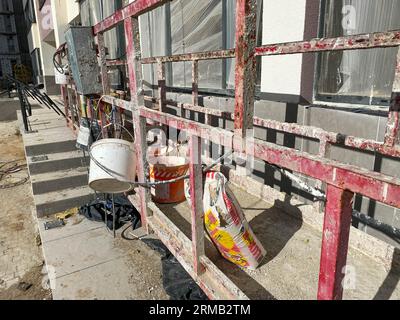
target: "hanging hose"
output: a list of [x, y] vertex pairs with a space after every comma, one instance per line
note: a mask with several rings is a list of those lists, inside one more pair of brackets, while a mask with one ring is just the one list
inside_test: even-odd
[[[353, 209], [352, 215], [353, 219], [354, 219], [379, 231], [390, 237], [396, 241], [400, 243], [400, 229], [398, 229], [366, 215], [354, 210]], [[289, 172], [276, 166], [268, 164], [273, 168], [291, 180], [298, 184], [299, 189], [309, 193], [314, 196], [316, 200], [326, 202], [326, 194], [320, 190], [310, 186], [304, 181], [300, 178]]]
[[369, 226], [375, 229], [380, 231], [400, 243], [400, 229], [398, 229], [373, 218], [354, 210], [352, 214], [353, 218], [364, 224]]

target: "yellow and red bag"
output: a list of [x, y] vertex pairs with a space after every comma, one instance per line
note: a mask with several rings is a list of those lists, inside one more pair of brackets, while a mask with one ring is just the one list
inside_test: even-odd
[[[227, 179], [221, 172], [208, 172], [205, 179], [203, 202], [205, 227], [214, 244], [224, 258], [241, 267], [252, 269], [256, 269], [262, 261], [267, 253], [254, 234], [241, 209], [239, 204], [234, 195], [227, 185]], [[190, 200], [187, 191], [187, 195], [189, 202]]]

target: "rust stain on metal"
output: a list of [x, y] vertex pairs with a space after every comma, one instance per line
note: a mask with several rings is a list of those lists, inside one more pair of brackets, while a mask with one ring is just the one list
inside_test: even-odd
[[352, 213], [352, 202], [354, 195], [353, 193], [330, 185], [328, 185], [327, 192], [327, 201], [321, 252], [318, 297], [319, 300], [342, 300], [343, 290], [342, 282], [344, 278], [344, 274], [343, 269], [346, 264], [350, 229]]
[[[327, 203], [324, 226], [318, 299], [339, 299], [343, 296], [340, 285], [342, 278], [341, 268], [346, 261], [351, 214], [351, 202], [354, 192], [400, 209], [400, 179], [327, 159], [330, 145], [338, 145], [360, 150], [372, 151], [388, 156], [400, 158], [400, 49], [398, 55], [388, 122], [384, 143], [327, 131], [320, 128], [276, 121], [254, 117], [254, 95], [256, 68], [256, 56], [264, 56], [331, 51], [394, 47], [400, 47], [400, 30], [393, 31], [268, 45], [256, 47], [256, 0], [237, 0], [236, 21], [236, 49], [181, 54], [172, 56], [141, 58], [138, 16], [170, 1], [168, 0], [136, 0], [93, 27], [93, 31], [98, 39], [104, 96], [102, 101], [133, 112], [138, 163], [138, 179], [145, 182], [148, 167], [146, 156], [146, 123], [150, 120], [184, 131], [191, 135], [240, 152], [246, 150], [247, 154], [269, 163], [313, 178], [328, 184]], [[149, 232], [151, 227], [203, 289], [210, 298], [247, 298], [203, 253], [199, 193], [193, 194], [192, 221], [193, 244], [150, 200], [149, 190], [138, 188], [140, 210], [143, 224]], [[198, 106], [198, 60], [236, 58], [235, 81], [235, 108], [233, 113]], [[162, 112], [165, 105], [171, 102], [166, 100], [165, 62], [192, 61], [192, 104], [176, 104], [183, 109], [206, 114], [206, 124], [202, 124]], [[320, 148], [318, 156], [312, 155], [259, 140], [246, 139], [246, 130], [256, 126], [319, 140]], [[103, 32], [115, 27], [124, 21], [126, 42], [127, 61], [106, 61]], [[107, 69], [126, 63], [128, 67], [131, 102], [118, 99], [108, 96], [110, 90]], [[150, 99], [159, 105], [159, 111], [143, 108], [145, 99], [142, 86], [142, 64], [158, 64], [159, 99]], [[211, 115], [235, 121], [235, 132], [211, 127]], [[199, 169], [191, 162], [191, 184], [194, 191], [200, 183]], [[68, 86], [62, 86], [62, 92], [66, 109], [71, 101]], [[106, 123], [105, 113], [101, 112], [102, 123]], [[72, 116], [68, 123], [74, 127], [75, 120]]]
[[127, 18], [136, 17], [147, 12], [156, 8], [172, 0], [136, 0], [123, 8], [122, 8], [93, 27], [93, 31], [95, 35], [102, 32], [109, 30]]
[[204, 52], [194, 53], [181, 54], [169, 56], [151, 57], [147, 58], [143, 58], [141, 61], [142, 64], [154, 64], [159, 61], [164, 62], [177, 62], [190, 61], [209, 60], [216, 59], [231, 58], [235, 58], [235, 49], [231, 49], [229, 50], [221, 50]]
[[395, 47], [400, 45], [400, 31], [391, 31], [393, 32], [374, 33], [370, 34], [356, 35], [334, 38], [319, 38], [308, 41], [291, 42], [287, 43], [267, 45], [255, 48], [255, 56], [281, 55], [318, 52], [327, 51], [335, 51], [367, 49], [381, 47]]
[[246, 137], [247, 130], [253, 128], [254, 104], [255, 88], [256, 66], [255, 50], [256, 44], [256, 0], [238, 0], [236, 3], [236, 54], [235, 77], [235, 116], [234, 125], [236, 134], [242, 138]]

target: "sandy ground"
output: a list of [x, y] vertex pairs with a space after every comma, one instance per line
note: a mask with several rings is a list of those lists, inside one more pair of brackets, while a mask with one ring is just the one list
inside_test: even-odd
[[[17, 299], [31, 299], [36, 300], [51, 299], [51, 294], [49, 290], [44, 289], [45, 280], [45, 274], [42, 274], [43, 266], [43, 260], [40, 237], [39, 238], [36, 224], [32, 214], [33, 202], [29, 180], [27, 180], [23, 185], [8, 189], [0, 189], [0, 201], [1, 205], [0, 216], [0, 299], [4, 300]], [[0, 161], [3, 162], [18, 159], [22, 159], [17, 164], [25, 164], [25, 159], [22, 140], [19, 130], [19, 126], [15, 120], [10, 122], [0, 122]], [[2, 185], [11, 182], [15, 182], [28, 176], [27, 169], [22, 170], [11, 177], [5, 177], [0, 183]]]

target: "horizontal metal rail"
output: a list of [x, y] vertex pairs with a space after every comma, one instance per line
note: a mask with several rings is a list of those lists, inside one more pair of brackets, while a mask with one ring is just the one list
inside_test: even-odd
[[334, 38], [317, 38], [307, 41], [292, 42], [277, 44], [273, 44], [261, 46], [255, 49], [255, 56], [261, 56], [284, 55], [290, 54], [307, 53], [332, 51], [355, 50], [376, 48], [393, 47], [400, 46], [400, 30], [396, 30], [396, 31], [349, 36]]
[[[400, 208], [400, 179], [369, 171], [365, 169], [312, 155], [292, 149], [255, 139], [247, 141], [247, 154], [283, 168], [314, 178], [345, 190], [349, 190], [355, 193], [363, 194], [367, 197], [394, 207]], [[236, 150], [241, 151], [241, 147], [237, 145], [233, 137], [233, 133], [224, 129], [216, 128], [157, 111], [151, 110], [144, 107], [139, 108], [140, 116], [180, 130], [184, 130], [191, 135], [198, 136], [204, 139], [223, 146]]]
[[98, 33], [103, 33], [113, 28], [124, 20], [130, 17], [135, 17], [143, 14], [149, 11], [153, 10], [159, 6], [171, 1], [172, 0], [136, 0], [123, 8], [122, 8], [93, 27], [93, 31], [95, 35], [100, 34]]
[[110, 104], [113, 106], [115, 106], [128, 111], [132, 111], [134, 108], [134, 106], [132, 102], [121, 99], [107, 95], [103, 95], [105, 96], [102, 96], [99, 102], [101, 103], [105, 103]]
[[[377, 152], [383, 155], [400, 158], [400, 146], [389, 147], [382, 142], [347, 135], [339, 133], [329, 132], [317, 127], [300, 125], [295, 123], [289, 123], [255, 117], [253, 123], [255, 126], [278, 131], [281, 132], [326, 142], [333, 144], [366, 151]], [[234, 116], [233, 112], [223, 111], [209, 108], [201, 106], [184, 103], [175, 103], [177, 102], [167, 100], [166, 105], [174, 105], [183, 109], [229, 120], [234, 120]], [[158, 103], [159, 99], [149, 97], [144, 98], [149, 102]]]
[[171, 62], [197, 61], [202, 60], [222, 59], [227, 58], [235, 58], [235, 49], [231, 49], [227, 50], [221, 50], [204, 52], [194, 53], [181, 54], [169, 56], [164, 56], [144, 58], [141, 61], [142, 64], [149, 64]]
[[108, 67], [119, 66], [123, 66], [127, 64], [126, 60], [108, 60], [107, 59], [106, 64]]

